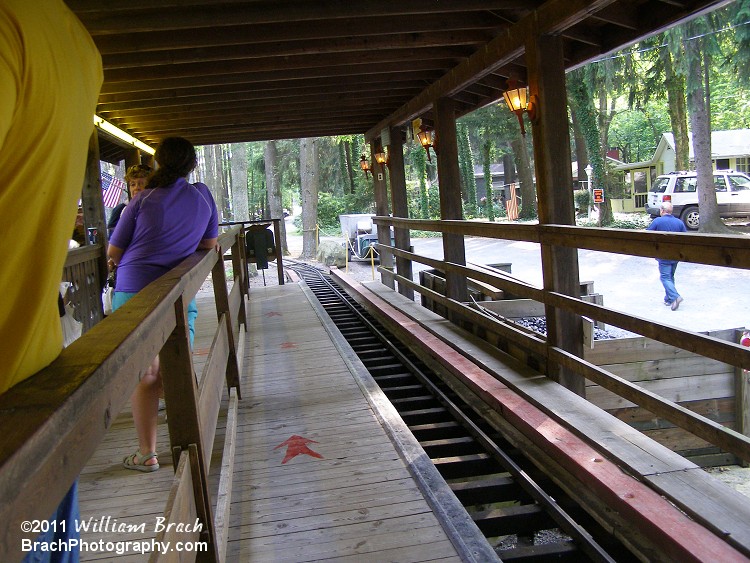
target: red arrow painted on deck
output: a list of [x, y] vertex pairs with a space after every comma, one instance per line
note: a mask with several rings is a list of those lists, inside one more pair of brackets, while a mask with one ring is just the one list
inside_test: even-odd
[[264, 316], [268, 318], [270, 318], [276, 316], [281, 316], [283, 315], [279, 312], [275, 311], [270, 311], [272, 312], [265, 313]]
[[297, 347], [297, 344], [292, 342], [284, 342], [279, 346], [283, 349], [292, 349]]
[[282, 463], [282, 465], [298, 455], [305, 454], [315, 458], [324, 459], [322, 455], [310, 449], [307, 445], [309, 443], [318, 443], [316, 441], [302, 437], [298, 435], [292, 435], [291, 437], [274, 448], [274, 449], [278, 449], [287, 445], [287, 451]]

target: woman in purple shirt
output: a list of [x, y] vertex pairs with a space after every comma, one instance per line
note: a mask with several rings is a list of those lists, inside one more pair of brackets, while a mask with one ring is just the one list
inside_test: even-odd
[[[108, 255], [111, 267], [117, 266], [117, 279], [113, 300], [114, 311], [147, 285], [172, 269], [198, 249], [210, 249], [216, 247], [218, 236], [218, 213], [212, 196], [207, 186], [201, 183], [189, 184], [186, 179], [197, 163], [195, 150], [190, 142], [180, 137], [171, 137], [163, 140], [155, 152], [155, 159], [159, 167], [149, 179], [145, 190], [137, 194], [125, 208], [110, 241]], [[125, 468], [146, 472], [155, 471], [159, 466], [156, 450], [158, 403], [162, 390], [158, 356], [143, 376], [131, 397], [132, 411], [140, 448], [122, 461]], [[188, 319], [192, 346], [193, 324], [197, 311], [193, 301], [188, 309]]]

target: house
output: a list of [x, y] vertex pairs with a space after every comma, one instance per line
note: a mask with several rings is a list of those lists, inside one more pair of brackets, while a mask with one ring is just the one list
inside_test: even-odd
[[[639, 211], [643, 209], [652, 182], [658, 175], [675, 171], [675, 146], [672, 132], [662, 134], [651, 160], [634, 163], [625, 163], [614, 166], [614, 170], [619, 170], [625, 172], [626, 191], [631, 197], [618, 200], [612, 200], [613, 210], [628, 212]], [[718, 131], [712, 132], [711, 141], [712, 158], [714, 169], [732, 169], [750, 174], [750, 128], [740, 130]], [[689, 152], [690, 168], [694, 170], [694, 156], [692, 144], [692, 133], [690, 133], [690, 143]]]

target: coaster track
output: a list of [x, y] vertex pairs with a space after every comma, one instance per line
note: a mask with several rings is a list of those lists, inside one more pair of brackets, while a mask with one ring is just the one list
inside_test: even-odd
[[502, 561], [637, 561], [637, 556], [593, 519], [569, 496], [466, 404], [432, 371], [403, 344], [390, 335], [377, 320], [358, 304], [323, 271], [307, 264], [288, 261], [285, 266], [299, 274], [387, 397]]

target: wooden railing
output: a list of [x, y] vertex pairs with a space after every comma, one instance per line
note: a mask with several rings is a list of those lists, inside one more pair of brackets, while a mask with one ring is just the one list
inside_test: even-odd
[[70, 250], [63, 269], [62, 280], [72, 283], [68, 292], [68, 300], [73, 305], [75, 318], [83, 324], [82, 333], [86, 332], [103, 319], [101, 296], [104, 281], [102, 273], [103, 257], [103, 248], [101, 244], [93, 244]]
[[[0, 396], [0, 523], [0, 561], [20, 561], [22, 537], [32, 537], [22, 532], [21, 521], [48, 519], [83, 468], [132, 393], [141, 375], [156, 355], [160, 355], [170, 439], [176, 473], [165, 511], [166, 522], [185, 523], [199, 519], [203, 530], [194, 532], [194, 541], [205, 541], [209, 551], [197, 553], [180, 553], [180, 559], [223, 560], [225, 550], [237, 402], [241, 395], [239, 388], [247, 286], [243, 229], [236, 227], [218, 237], [222, 252], [200, 250], [146, 288], [64, 350], [53, 363]], [[218, 324], [199, 383], [195, 377], [185, 309], [210, 272], [212, 276]], [[217, 505], [211, 506], [207, 483], [209, 464], [225, 380], [229, 395], [229, 411]], [[229, 292], [222, 254], [231, 248], [234, 282]], [[176, 556], [152, 554], [153, 561]], [[157, 540], [168, 541], [170, 533], [162, 534]]]
[[[750, 269], [750, 240], [740, 236], [683, 234], [552, 225], [505, 225], [460, 221], [429, 221], [377, 216], [373, 221], [381, 228], [395, 227], [499, 239], [534, 242], [544, 246], [560, 246], [639, 256], [654, 257], [733, 268]], [[750, 461], [750, 438], [667, 400], [547, 342], [542, 338], [482, 314], [468, 304], [452, 299], [421, 286], [411, 279], [382, 266], [378, 269], [387, 279], [418, 292], [471, 322], [490, 330], [539, 356], [542, 364], [554, 362], [669, 421], [695, 435], [746, 461]], [[658, 341], [735, 366], [740, 371], [750, 369], [750, 349], [735, 343], [661, 324], [520, 281], [502, 273], [429, 258], [414, 253], [380, 244], [379, 252], [388, 252], [408, 262], [415, 262], [458, 275], [465, 285], [467, 279], [473, 279], [556, 308], [622, 328]], [[749, 397], [744, 378], [740, 378], [737, 392]]]

